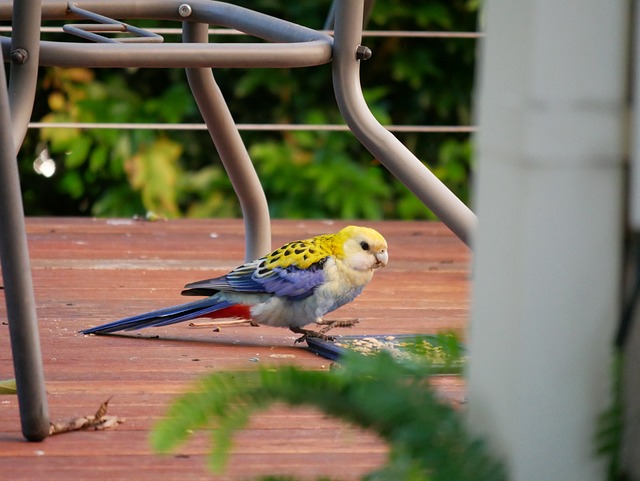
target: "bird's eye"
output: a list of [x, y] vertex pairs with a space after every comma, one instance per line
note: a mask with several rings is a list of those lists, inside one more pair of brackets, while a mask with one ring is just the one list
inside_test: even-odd
[[361, 248], [366, 251], [369, 250], [370, 246], [369, 245], [366, 241], [362, 241], [360, 244]]

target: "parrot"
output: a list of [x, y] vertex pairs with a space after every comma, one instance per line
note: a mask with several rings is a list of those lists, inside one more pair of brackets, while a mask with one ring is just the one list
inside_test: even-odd
[[[332, 339], [324, 334], [334, 327], [346, 327], [358, 321], [327, 321], [323, 319], [325, 315], [354, 300], [372, 279], [374, 271], [388, 264], [388, 247], [385, 238], [376, 230], [361, 226], [347, 226], [337, 232], [291, 242], [256, 260], [242, 264], [223, 276], [189, 283], [180, 294], [188, 296], [207, 296], [202, 299], [138, 315], [79, 331], [83, 334], [103, 334], [169, 325], [199, 318], [244, 318], [255, 324], [289, 328], [293, 332], [303, 335], [295, 341], [302, 342], [309, 337]], [[303, 328], [312, 323], [323, 327], [319, 332]]]

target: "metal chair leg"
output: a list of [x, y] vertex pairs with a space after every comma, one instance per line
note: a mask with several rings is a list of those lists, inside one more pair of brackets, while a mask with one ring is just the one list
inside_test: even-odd
[[[210, 68], [186, 68], [188, 82], [207, 127], [240, 202], [243, 214], [246, 236], [245, 260], [250, 261], [268, 253], [271, 249], [271, 228], [267, 201], [258, 176], [255, 170], [226, 103]], [[184, 22], [183, 27], [184, 42], [208, 42], [208, 24]]]
[[41, 12], [42, 8], [41, 0], [13, 0], [13, 30], [11, 40], [11, 60], [12, 64], [9, 83], [11, 118], [13, 123], [4, 125], [12, 125], [13, 135], [13, 144], [16, 154], [22, 144], [32, 112], [36, 92], [39, 63]]
[[[463, 203], [412, 153], [392, 134], [377, 121], [369, 109], [362, 94], [359, 76], [359, 59], [357, 55], [362, 36], [362, 20], [365, 1], [343, 0], [336, 2], [335, 11], [334, 53], [332, 65], [334, 89], [339, 108], [348, 125], [358, 139], [388, 170], [410, 190], [429, 208], [466, 244], [470, 245], [477, 220], [475, 214]], [[364, 50], [361, 58], [366, 58]]]
[[[28, 441], [41, 441], [49, 434], [49, 419], [44, 376], [28, 250], [17, 162], [15, 155], [12, 129], [2, 128], [0, 132], [0, 209], [0, 255], [9, 328], [18, 395], [22, 432]], [[4, 62], [0, 51], [0, 121], [0, 125], [7, 126], [12, 124], [11, 120], [7, 87], [5, 81]]]

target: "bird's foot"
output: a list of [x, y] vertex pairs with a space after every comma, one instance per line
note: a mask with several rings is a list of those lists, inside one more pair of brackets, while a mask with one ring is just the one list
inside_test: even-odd
[[314, 338], [329, 341], [334, 341], [335, 337], [325, 334], [333, 328], [344, 328], [351, 327], [359, 323], [359, 319], [342, 320], [328, 321], [322, 319], [316, 322], [316, 325], [323, 327], [317, 331], [300, 328], [289, 328], [295, 333], [303, 334], [300, 338], [296, 339], [295, 344], [300, 343], [305, 341], [309, 338]]
[[295, 340], [294, 344], [305, 342], [309, 338], [313, 338], [320, 339], [326, 341], [332, 341], [336, 339], [331, 336], [326, 335], [322, 330], [318, 331], [309, 330], [295, 327], [297, 328], [290, 328], [291, 331], [298, 334], [302, 334], [303, 335]]
[[352, 327], [359, 323], [359, 319], [351, 319], [347, 320], [337, 320], [333, 321], [321, 320], [315, 323], [320, 326], [325, 326], [320, 329], [319, 333], [324, 334], [330, 330], [334, 328], [347, 328]]

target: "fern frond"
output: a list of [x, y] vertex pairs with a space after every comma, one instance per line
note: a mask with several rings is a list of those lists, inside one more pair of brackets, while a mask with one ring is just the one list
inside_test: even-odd
[[199, 383], [195, 392], [184, 395], [171, 407], [168, 417], [157, 425], [152, 438], [156, 449], [164, 453], [183, 441], [191, 431], [213, 427], [211, 465], [216, 470], [222, 469], [229, 454], [233, 433], [245, 426], [251, 414], [276, 402], [317, 407], [326, 413], [376, 432], [390, 444], [389, 462], [382, 469], [369, 475], [368, 479], [379, 480], [487, 481], [507, 479], [502, 466], [491, 457], [485, 444], [469, 435], [458, 413], [437, 398], [428, 381], [429, 372], [425, 365], [398, 363], [389, 354], [382, 352], [375, 356], [347, 355], [340, 369], [333, 372], [305, 371], [293, 366], [277, 369], [262, 369], [256, 372], [218, 373], [207, 376]]

